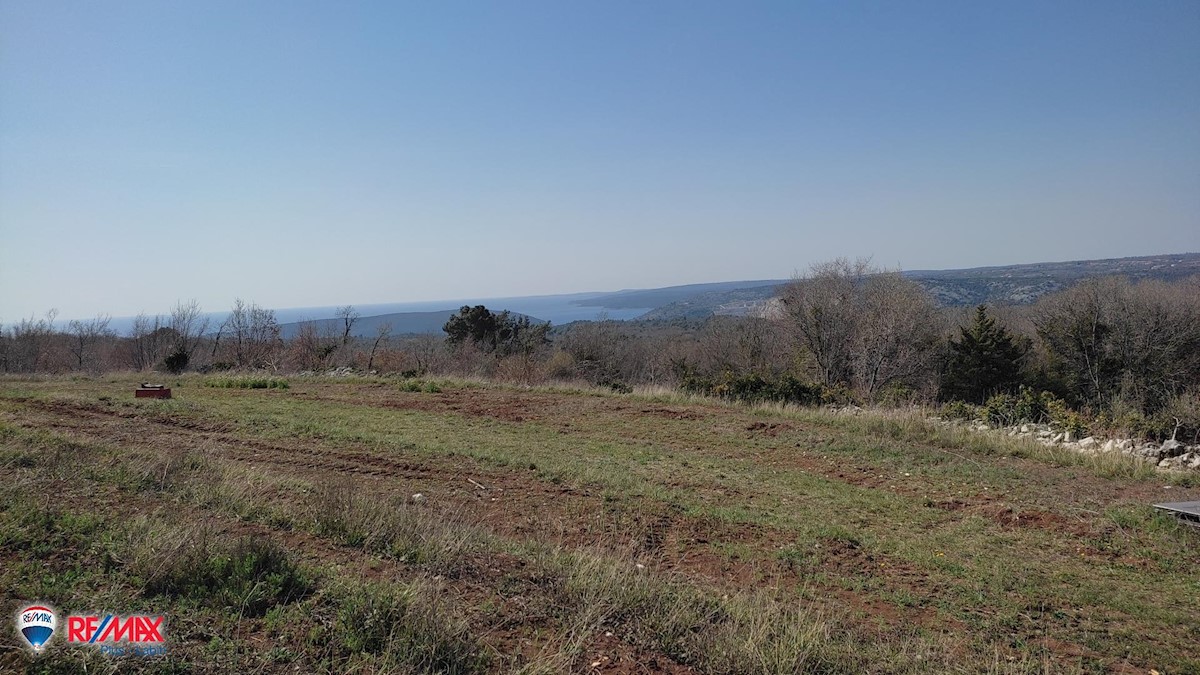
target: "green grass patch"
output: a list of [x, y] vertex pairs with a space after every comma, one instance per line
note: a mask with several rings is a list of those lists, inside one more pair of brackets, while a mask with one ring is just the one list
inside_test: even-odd
[[397, 384], [397, 389], [402, 392], [415, 393], [438, 393], [442, 392], [445, 385], [436, 381], [419, 378], [412, 378], [403, 380]]
[[204, 386], [212, 388], [258, 389], [289, 389], [289, 383], [287, 379], [276, 377], [242, 376], [228, 376], [226, 377], [211, 377], [203, 380]]
[[311, 593], [315, 586], [314, 579], [300, 567], [290, 553], [271, 540], [244, 536], [230, 541], [218, 540], [203, 530], [188, 534], [167, 545], [148, 551], [137, 559], [134, 571], [143, 579], [146, 594], [190, 599], [213, 607], [230, 609], [244, 616], [262, 616], [271, 607], [299, 600]]

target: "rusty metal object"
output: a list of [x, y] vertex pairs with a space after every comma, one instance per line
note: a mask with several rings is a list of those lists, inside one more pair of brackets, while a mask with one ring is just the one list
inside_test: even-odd
[[142, 383], [135, 391], [135, 398], [151, 398], [168, 399], [172, 398], [171, 389], [164, 385], [158, 384]]

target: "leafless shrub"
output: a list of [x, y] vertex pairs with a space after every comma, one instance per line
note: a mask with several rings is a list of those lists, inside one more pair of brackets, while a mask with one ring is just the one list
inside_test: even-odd
[[70, 350], [75, 362], [76, 370], [97, 369], [98, 364], [97, 351], [101, 341], [113, 334], [108, 327], [110, 320], [109, 315], [98, 315], [90, 320], [72, 320], [68, 325], [69, 333], [71, 337]]
[[1160, 410], [1167, 401], [1200, 384], [1200, 291], [1195, 283], [1167, 284], [1151, 280], [1135, 284], [1121, 278], [1089, 279], [1068, 290], [1043, 299], [1034, 309], [1033, 320], [1050, 359], [1049, 367], [1056, 370], [1079, 401], [1100, 410], [1110, 409], [1121, 400], [1145, 412]]
[[872, 268], [867, 260], [839, 260], [815, 265], [807, 276], [794, 280], [783, 292], [784, 304], [801, 343], [809, 355], [817, 379], [827, 386], [850, 385], [867, 399], [873, 399], [884, 388], [895, 385], [915, 386], [934, 375], [934, 357], [942, 332], [940, 319], [932, 300], [920, 286], [896, 272], [884, 272]]

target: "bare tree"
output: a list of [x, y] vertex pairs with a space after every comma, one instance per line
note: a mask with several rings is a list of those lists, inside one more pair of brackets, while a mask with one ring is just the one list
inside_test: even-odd
[[69, 322], [68, 329], [72, 339], [69, 348], [75, 360], [77, 370], [84, 370], [86, 366], [93, 365], [97, 343], [102, 339], [111, 335], [108, 326], [111, 318], [107, 315], [99, 315], [89, 320], [73, 320]]
[[419, 375], [423, 375], [438, 370], [447, 354], [445, 338], [440, 335], [431, 333], [423, 333], [409, 341], [409, 349]]
[[324, 335], [319, 331], [316, 323], [312, 321], [304, 321], [299, 324], [295, 337], [291, 341], [288, 357], [293, 366], [305, 370], [315, 371], [325, 368], [328, 364], [328, 358], [338, 347], [336, 340], [331, 340], [328, 335]]
[[942, 324], [932, 300], [918, 284], [905, 278], [898, 272], [881, 271], [871, 267], [868, 260], [861, 259], [852, 263], [844, 258], [815, 265], [808, 276], [796, 280], [785, 289], [782, 298], [803, 345], [812, 356], [820, 380], [827, 385], [849, 385], [869, 400], [891, 384], [917, 385], [919, 380], [931, 375]]
[[247, 303], [239, 298], [235, 303], [221, 330], [226, 334], [234, 352], [235, 365], [240, 368], [262, 368], [274, 364], [280, 341], [280, 329], [273, 310], [261, 307], [254, 303]]
[[11, 328], [11, 352], [10, 361], [15, 372], [37, 372], [51, 367], [51, 351], [54, 334], [54, 322], [57, 315], [57, 309], [51, 309], [40, 319], [32, 317], [20, 321]]
[[1035, 308], [1033, 318], [1038, 334], [1052, 359], [1050, 366], [1058, 369], [1077, 399], [1100, 409], [1110, 409], [1117, 401], [1149, 413], [1161, 408], [1169, 400], [1200, 384], [1200, 287], [1194, 281], [1171, 284], [1147, 280], [1135, 285], [1121, 278], [1088, 279], [1070, 289], [1044, 298]]
[[392, 331], [392, 324], [389, 322], [382, 322], [377, 327], [376, 334], [376, 338], [373, 343], [369, 356], [367, 367], [368, 372], [372, 370], [376, 353], [381, 343], [385, 344]]
[[161, 317], [157, 315], [151, 318], [142, 313], [135, 318], [130, 331], [129, 340], [130, 359], [132, 366], [138, 370], [146, 370], [155, 366], [164, 357], [167, 346], [175, 342], [172, 330], [164, 326]]
[[186, 302], [179, 300], [171, 313], [168, 326], [174, 331], [175, 343], [172, 347], [173, 355], [182, 362], [184, 368], [190, 361], [194, 352], [209, 325], [209, 319], [203, 315], [201, 308], [198, 302], [194, 299]]
[[344, 347], [349, 341], [354, 325], [360, 317], [360, 313], [351, 305], [339, 307], [334, 316], [341, 320], [343, 325], [341, 343]]
[[723, 373], [777, 375], [788, 369], [791, 349], [786, 332], [773, 320], [756, 317], [714, 316], [707, 321], [700, 332], [696, 352], [699, 371], [706, 375], [717, 375]]
[[861, 308], [855, 332], [853, 366], [858, 390], [870, 399], [887, 386], [895, 384], [915, 385], [934, 372], [934, 360], [942, 333], [941, 319], [931, 298], [920, 285], [905, 278], [898, 272], [883, 272], [869, 277], [861, 286]]
[[852, 263], [843, 257], [833, 261], [814, 265], [807, 276], [797, 278], [785, 288], [782, 296], [786, 309], [804, 344], [813, 357], [819, 378], [825, 385], [846, 384], [852, 380], [853, 360], [853, 342], [861, 309], [859, 288], [871, 270], [868, 259], [860, 259]]
[[611, 384], [622, 380], [622, 366], [625, 361], [622, 357], [627, 339], [621, 332], [616, 322], [604, 317], [596, 321], [575, 323], [561, 339], [561, 348], [573, 358], [577, 374], [592, 383]]

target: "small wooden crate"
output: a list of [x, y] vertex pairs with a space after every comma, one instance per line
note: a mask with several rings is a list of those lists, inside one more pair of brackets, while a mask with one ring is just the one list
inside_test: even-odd
[[135, 398], [151, 398], [168, 399], [172, 398], [171, 389], [162, 384], [154, 384], [144, 383], [135, 390]]

